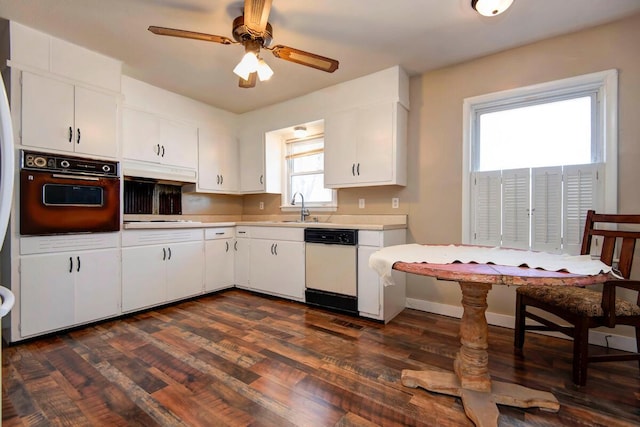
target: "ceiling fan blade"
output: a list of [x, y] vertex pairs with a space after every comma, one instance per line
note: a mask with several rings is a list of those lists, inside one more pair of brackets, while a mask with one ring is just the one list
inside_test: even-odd
[[281, 45], [277, 45], [272, 48], [269, 48], [277, 58], [278, 58], [293, 62], [327, 72], [331, 73], [338, 69], [339, 62], [336, 60], [293, 48]]
[[224, 44], [232, 44], [237, 43], [231, 39], [227, 37], [209, 34], [169, 28], [154, 26], [149, 26], [148, 30], [153, 33], [159, 35], [178, 37], [199, 40], [219, 43]]
[[245, 0], [244, 7], [244, 23], [249, 29], [258, 33], [264, 32], [266, 28], [271, 7], [272, 0]]
[[251, 88], [255, 87], [257, 78], [257, 72], [252, 72], [251, 74], [250, 72], [248, 79], [246, 80], [239, 78], [239, 87], [244, 88]]

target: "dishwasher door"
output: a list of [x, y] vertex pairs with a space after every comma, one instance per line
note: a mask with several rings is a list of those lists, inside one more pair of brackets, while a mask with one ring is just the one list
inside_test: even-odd
[[321, 243], [306, 243], [306, 288], [316, 290], [357, 297], [357, 246], [323, 244]]

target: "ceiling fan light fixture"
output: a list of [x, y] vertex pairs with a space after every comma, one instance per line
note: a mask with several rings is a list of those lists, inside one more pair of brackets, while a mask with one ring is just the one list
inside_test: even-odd
[[259, 62], [257, 57], [255, 53], [250, 51], [245, 54], [240, 62], [236, 66], [233, 71], [235, 74], [245, 80], [248, 80], [250, 74], [256, 71], [258, 67]]
[[258, 77], [260, 81], [265, 81], [270, 79], [274, 73], [270, 66], [264, 61], [261, 57], [258, 61], [257, 71]]
[[498, 15], [502, 13], [510, 7], [514, 0], [472, 0], [471, 2], [472, 8], [482, 15], [490, 17]]
[[295, 126], [293, 131], [294, 133], [294, 137], [297, 138], [305, 138], [308, 134], [308, 132], [306, 126]]

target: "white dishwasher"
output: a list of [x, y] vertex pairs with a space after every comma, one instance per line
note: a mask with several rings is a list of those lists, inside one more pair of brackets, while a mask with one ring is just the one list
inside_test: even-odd
[[354, 314], [358, 314], [357, 291], [357, 230], [345, 229], [307, 228], [304, 235], [305, 245], [305, 285], [305, 301], [309, 304], [346, 312]]

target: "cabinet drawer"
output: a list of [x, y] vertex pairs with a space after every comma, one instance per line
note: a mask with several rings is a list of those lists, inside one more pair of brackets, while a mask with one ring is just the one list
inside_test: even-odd
[[251, 238], [264, 239], [295, 241], [304, 242], [304, 228], [294, 227], [273, 227], [267, 226], [265, 227], [253, 227], [251, 231]]
[[193, 241], [198, 241], [203, 239], [203, 230], [199, 228], [192, 229], [184, 229], [154, 230], [127, 230], [123, 231], [122, 240], [122, 247], [158, 244], [163, 244]]
[[234, 227], [225, 227], [223, 228], [209, 228], [205, 229], [205, 240], [223, 239], [230, 238], [234, 236]]
[[118, 241], [119, 233], [115, 232], [113, 233], [97, 233], [73, 235], [37, 236], [24, 237], [20, 238], [20, 254], [23, 255], [83, 250], [111, 248], [117, 247]]
[[383, 233], [379, 231], [359, 230], [358, 233], [358, 244], [361, 246], [368, 246], [383, 247]]
[[238, 238], [250, 238], [251, 236], [251, 228], [246, 226], [237, 226], [235, 230], [235, 236]]

